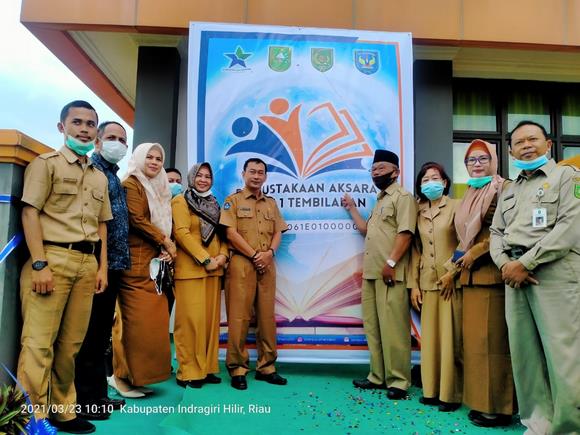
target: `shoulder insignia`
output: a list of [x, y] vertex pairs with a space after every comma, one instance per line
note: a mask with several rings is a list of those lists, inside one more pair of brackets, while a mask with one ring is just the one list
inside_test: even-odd
[[238, 189], [240, 188], [236, 189], [236, 193], [235, 191], [236, 194], [242, 192], [243, 189]]
[[231, 203], [228, 201], [226, 201], [223, 206], [224, 211], [225, 210], [229, 210], [231, 207]]
[[55, 151], [50, 152], [39, 155], [38, 157], [42, 159], [46, 159], [54, 157], [57, 157], [59, 154], [59, 152], [55, 150]]
[[580, 199], [580, 183], [576, 182], [574, 189], [574, 194], [577, 199]]

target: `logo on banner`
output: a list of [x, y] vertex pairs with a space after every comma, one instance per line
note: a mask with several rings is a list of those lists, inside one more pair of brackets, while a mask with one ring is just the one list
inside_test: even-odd
[[270, 46], [269, 49], [268, 64], [271, 69], [277, 72], [283, 72], [289, 69], [291, 65], [291, 59], [292, 51], [291, 47], [281, 46]]
[[[226, 156], [243, 153], [259, 156], [267, 163], [269, 172], [278, 172], [297, 179], [306, 179], [322, 173], [340, 170], [365, 169], [362, 165], [362, 159], [372, 157], [374, 153], [349, 111], [344, 108], [336, 108], [332, 102], [325, 102], [307, 110], [303, 104], [299, 104], [291, 109], [288, 100], [284, 98], [275, 98], [269, 105], [270, 113], [259, 116], [255, 123], [247, 117], [239, 117], [232, 123], [232, 133], [241, 140], [235, 144], [226, 152]], [[326, 131], [322, 136], [314, 137], [306, 135], [308, 131]], [[253, 138], [249, 140], [250, 133], [253, 133]], [[328, 128], [322, 129], [321, 123]]]
[[311, 48], [311, 60], [312, 66], [316, 69], [321, 72], [325, 72], [331, 69], [334, 63], [334, 50], [331, 48]]
[[355, 64], [358, 70], [363, 73], [369, 75], [374, 73], [378, 71], [379, 65], [379, 59], [377, 51], [364, 50], [354, 50], [354, 56]]
[[238, 70], [239, 69], [247, 69], [246, 60], [254, 53], [245, 52], [239, 45], [233, 53], [224, 53], [224, 56], [230, 60], [230, 65], [226, 68], [230, 69], [234, 69], [234, 67], [239, 66]]

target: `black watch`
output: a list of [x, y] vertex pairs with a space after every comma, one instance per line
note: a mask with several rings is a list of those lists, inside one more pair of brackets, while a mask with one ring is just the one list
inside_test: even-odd
[[48, 266], [48, 261], [43, 261], [39, 260], [32, 263], [32, 269], [36, 271], [39, 271], [43, 269]]
[[206, 260], [202, 262], [202, 265], [205, 266], [209, 265], [211, 262], [211, 258], [207, 258]]

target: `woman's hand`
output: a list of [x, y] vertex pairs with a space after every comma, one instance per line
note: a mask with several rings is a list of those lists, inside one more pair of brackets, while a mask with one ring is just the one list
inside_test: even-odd
[[163, 246], [167, 252], [171, 257], [171, 259], [175, 259], [176, 257], [176, 246], [174, 242], [168, 237], [166, 236], [164, 240], [163, 241]]
[[225, 255], [221, 254], [215, 257], [217, 263], [219, 267], [224, 267], [227, 262], [227, 258]]
[[414, 309], [419, 312], [421, 311], [422, 299], [422, 291], [418, 288], [414, 288], [412, 289], [411, 290], [411, 303]]
[[440, 278], [441, 279], [436, 283], [441, 286], [440, 295], [445, 301], [450, 299], [454, 293], [455, 289], [455, 279], [454, 275], [448, 272]]
[[210, 257], [210, 262], [206, 265], [204, 266], [206, 271], [210, 272], [215, 270], [218, 269], [219, 265], [215, 257]]
[[468, 250], [463, 256], [459, 258], [456, 262], [457, 265], [465, 269], [469, 269], [473, 266], [475, 259], [472, 254]]
[[170, 254], [166, 251], [162, 249], [160, 254], [158, 257], [160, 260], [165, 261], [170, 263], [174, 260], [173, 259]]

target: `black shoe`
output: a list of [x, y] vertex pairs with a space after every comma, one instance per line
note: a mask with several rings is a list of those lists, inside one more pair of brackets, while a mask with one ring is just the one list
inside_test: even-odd
[[193, 388], [197, 388], [197, 389], [202, 387], [204, 383], [204, 380], [187, 380], [187, 381], [176, 379], [176, 384], [184, 388], [188, 387]]
[[231, 381], [231, 386], [236, 389], [241, 390], [247, 390], [247, 385], [246, 378], [247, 377], [239, 375], [241, 376], [232, 376]]
[[468, 416], [469, 420], [473, 420], [475, 418], [479, 418], [481, 416], [481, 412], [475, 410], [471, 410], [468, 414]]
[[105, 420], [110, 417], [111, 413], [105, 409], [104, 410], [102, 405], [92, 404], [94, 405], [81, 405], [80, 411], [76, 412], [77, 417], [79, 417], [85, 420]]
[[460, 408], [461, 407], [461, 403], [451, 403], [440, 401], [439, 406], [439, 411], [442, 412], [453, 412]]
[[485, 416], [481, 413], [478, 415], [473, 417], [471, 420], [474, 425], [484, 427], [493, 427], [508, 426], [512, 424], [512, 416], [508, 415], [500, 414], [493, 414], [494, 417], [492, 418]]
[[388, 388], [387, 389], [387, 395], [388, 399], [393, 400], [403, 400], [407, 398], [407, 391], [394, 387], [390, 387]]
[[425, 397], [424, 396], [419, 399], [419, 402], [425, 405], [427, 405], [436, 406], [440, 404], [439, 399], [435, 397], [431, 398]]
[[355, 387], [363, 389], [385, 389], [384, 385], [380, 384], [376, 384], [372, 382], [367, 379], [356, 379], [352, 381], [352, 382]]
[[204, 380], [203, 379], [204, 383], [213, 384], [220, 384], [222, 381], [223, 380], [219, 377], [213, 374], [208, 374]]
[[66, 421], [61, 422], [53, 419], [49, 419], [49, 423], [60, 431], [75, 434], [85, 434], [95, 432], [96, 428], [93, 424], [79, 417], [77, 417], [72, 420]]
[[263, 374], [259, 372], [257, 372], [255, 376], [255, 380], [265, 381], [271, 384], [278, 385], [286, 385], [288, 380], [282, 377], [276, 372], [275, 372], [268, 374]]
[[127, 403], [124, 399], [112, 399], [107, 397], [107, 398], [100, 399], [98, 403], [99, 405], [103, 405], [107, 409], [119, 410], [123, 406]]

